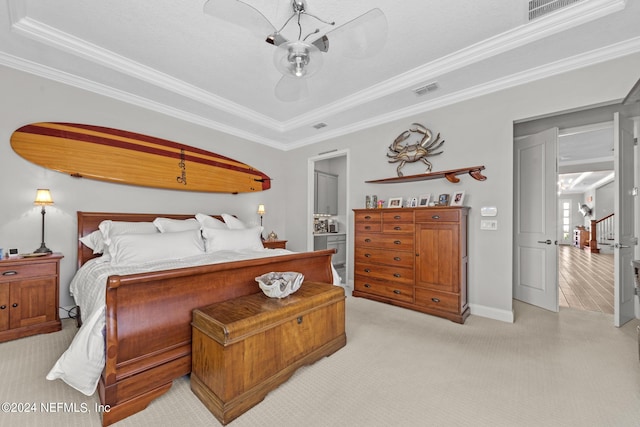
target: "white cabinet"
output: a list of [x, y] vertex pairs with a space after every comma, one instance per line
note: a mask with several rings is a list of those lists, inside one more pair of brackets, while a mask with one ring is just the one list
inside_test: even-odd
[[314, 176], [314, 189], [315, 193], [314, 202], [314, 213], [323, 214], [337, 215], [338, 211], [338, 176], [324, 172], [319, 171], [315, 171]]

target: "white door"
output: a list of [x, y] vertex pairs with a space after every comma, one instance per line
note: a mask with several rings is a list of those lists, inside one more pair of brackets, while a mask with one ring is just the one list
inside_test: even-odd
[[637, 242], [634, 231], [634, 202], [632, 192], [634, 185], [634, 159], [633, 122], [616, 112], [614, 118], [614, 149], [615, 171], [615, 189], [614, 200], [615, 224], [614, 265], [615, 284], [614, 297], [614, 326], [621, 326], [630, 320], [634, 318], [634, 273], [631, 264], [634, 254], [634, 246]]
[[558, 266], [557, 261], [557, 200], [556, 196], [557, 166], [558, 128], [552, 128], [541, 133], [516, 140], [514, 150], [515, 199], [514, 238], [514, 298], [555, 312], [559, 311], [557, 277]]

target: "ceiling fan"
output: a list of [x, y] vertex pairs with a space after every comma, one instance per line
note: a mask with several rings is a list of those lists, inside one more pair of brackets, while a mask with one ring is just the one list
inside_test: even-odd
[[[336, 46], [343, 56], [354, 58], [365, 58], [376, 54], [384, 45], [387, 33], [387, 24], [385, 15], [380, 9], [374, 8], [351, 20], [337, 27], [334, 21], [325, 20], [308, 12], [305, 0], [291, 0], [292, 13], [278, 29], [257, 9], [249, 4], [239, 0], [207, 0], [204, 5], [204, 13], [248, 29], [269, 44], [277, 47], [274, 53], [274, 65], [283, 76], [275, 87], [275, 94], [281, 101], [297, 101], [307, 96], [308, 90], [306, 79], [312, 76], [323, 66], [323, 53], [328, 53], [330, 45]], [[316, 22], [328, 27], [336, 27], [323, 34], [318, 27], [305, 34], [302, 25]], [[293, 20], [297, 25], [297, 37], [290, 39], [284, 36], [283, 32]]]

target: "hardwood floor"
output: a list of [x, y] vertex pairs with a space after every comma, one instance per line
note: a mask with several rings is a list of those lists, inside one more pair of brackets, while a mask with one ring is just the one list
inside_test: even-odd
[[614, 283], [613, 254], [593, 254], [573, 246], [561, 245], [558, 252], [559, 256], [558, 266], [559, 270], [559, 307], [570, 307], [576, 309], [601, 312], [610, 314], [614, 314]]

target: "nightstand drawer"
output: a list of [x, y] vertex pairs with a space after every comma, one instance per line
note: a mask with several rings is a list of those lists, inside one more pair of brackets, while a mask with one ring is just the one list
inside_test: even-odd
[[57, 267], [56, 263], [47, 262], [49, 263], [25, 263], [21, 265], [17, 264], [5, 265], [0, 265], [0, 282], [5, 282], [21, 280], [26, 278], [55, 275]]

